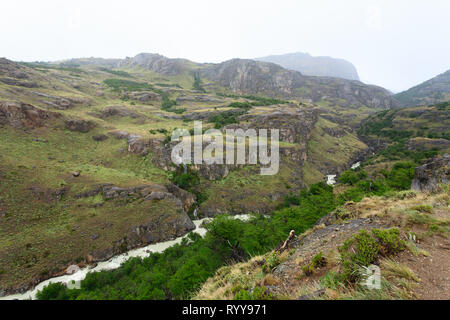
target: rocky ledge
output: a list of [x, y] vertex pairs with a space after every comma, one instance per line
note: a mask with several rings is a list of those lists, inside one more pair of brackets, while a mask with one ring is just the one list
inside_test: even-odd
[[445, 153], [442, 157], [438, 157], [427, 163], [416, 168], [414, 178], [412, 182], [411, 189], [414, 190], [426, 192], [431, 192], [435, 191], [439, 188], [439, 184], [448, 184], [450, 181], [450, 155]]
[[46, 111], [35, 107], [29, 104], [18, 102], [0, 102], [0, 125], [9, 125], [15, 128], [19, 128], [32, 129], [44, 126], [48, 120], [59, 118], [61, 115], [57, 113], [53, 112]]

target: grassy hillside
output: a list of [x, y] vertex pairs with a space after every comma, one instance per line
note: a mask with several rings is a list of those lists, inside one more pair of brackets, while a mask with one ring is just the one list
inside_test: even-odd
[[409, 89], [403, 92], [396, 94], [395, 98], [399, 101], [405, 106], [414, 106], [434, 104], [445, 102], [450, 100], [450, 70], [449, 70], [431, 79]]
[[[271, 212], [283, 205], [285, 196], [315, 182], [324, 181], [324, 174], [344, 171], [366, 147], [356, 136], [353, 128], [359, 120], [375, 110], [361, 105], [351, 105], [343, 98], [332, 102], [319, 100], [314, 103], [291, 97], [269, 97], [258, 94], [242, 94], [194, 72], [201, 66], [184, 61], [168, 61], [158, 56], [164, 68], [158, 69], [145, 58], [143, 63], [128, 62], [119, 66], [116, 61], [68, 61], [60, 63], [18, 63], [0, 59], [0, 269], [0, 293], [22, 291], [45, 279], [61, 273], [71, 264], [91, 264], [134, 247], [165, 240], [184, 234], [193, 226], [188, 216], [199, 205], [199, 214]], [[258, 128], [280, 126], [285, 138], [281, 143], [282, 164], [276, 176], [259, 176], [259, 168], [248, 166], [233, 168], [213, 179], [208, 175], [217, 173], [198, 171], [199, 180], [171, 172], [164, 161], [164, 153], [172, 131], [176, 128], [192, 129], [194, 120], [202, 120], [205, 128], [239, 125]], [[339, 124], [342, 119], [353, 119], [350, 125], [343, 127]], [[172, 181], [190, 192], [173, 190]], [[329, 90], [326, 83], [315, 84], [319, 88]], [[330, 117], [326, 117], [327, 110], [334, 110]], [[145, 237], [137, 230], [146, 229]], [[44, 117], [36, 122], [36, 114]]]

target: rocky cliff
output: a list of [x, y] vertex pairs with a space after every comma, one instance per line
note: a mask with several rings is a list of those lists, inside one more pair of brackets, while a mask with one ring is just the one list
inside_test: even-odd
[[314, 77], [302, 75], [300, 72], [288, 70], [272, 63], [241, 59], [235, 59], [208, 66], [201, 69], [202, 76], [239, 94], [261, 94], [281, 97], [288, 99], [308, 100], [313, 102], [326, 101], [330, 104], [338, 104], [345, 107], [354, 108], [365, 106], [371, 108], [378, 108], [385, 109], [395, 107], [399, 104], [393, 99], [388, 91], [380, 87], [364, 84], [358, 81], [352, 81], [328, 77]]
[[429, 162], [416, 168], [415, 171], [415, 175], [411, 187], [412, 190], [427, 192], [435, 191], [439, 189], [439, 184], [448, 184], [450, 181], [450, 154], [446, 154], [441, 157], [436, 158]]

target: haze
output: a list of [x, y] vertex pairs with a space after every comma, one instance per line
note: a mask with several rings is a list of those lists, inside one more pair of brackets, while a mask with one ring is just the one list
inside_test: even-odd
[[307, 52], [315, 56], [323, 55], [346, 59], [355, 65], [363, 82], [380, 85], [397, 93], [450, 69], [450, 2], [446, 0], [424, 1], [365, 1], [357, 0], [335, 1], [318, 0], [312, 1], [234, 1], [134, 1], [53, 1], [49, 0], [33, 1], [1, 1], [0, 8], [2, 15], [0, 22], [1, 35], [0, 55], [16, 61], [51, 61], [77, 57], [87, 57], [122, 58], [144, 52], [159, 53], [172, 58], [180, 57], [199, 62], [219, 62], [233, 58], [250, 58], [294, 52]]

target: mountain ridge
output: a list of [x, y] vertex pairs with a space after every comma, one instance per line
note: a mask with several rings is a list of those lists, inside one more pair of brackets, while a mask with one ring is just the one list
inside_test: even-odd
[[334, 58], [327, 56], [312, 56], [308, 53], [297, 52], [278, 55], [271, 55], [253, 59], [259, 61], [271, 62], [291, 70], [298, 71], [305, 75], [314, 76], [320, 76], [335, 77], [350, 80], [360, 80], [356, 67], [349, 61], [342, 59]]

